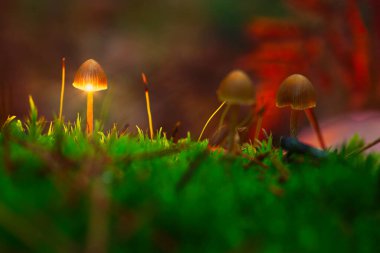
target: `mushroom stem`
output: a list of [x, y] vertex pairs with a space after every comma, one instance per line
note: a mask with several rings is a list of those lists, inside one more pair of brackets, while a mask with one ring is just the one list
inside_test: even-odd
[[311, 108], [305, 110], [306, 115], [309, 121], [317, 135], [319, 143], [320, 143], [321, 148], [325, 150], [326, 148], [326, 146], [322, 135], [320, 129], [319, 125], [317, 120], [313, 109]]
[[60, 122], [62, 120], [63, 104], [64, 93], [65, 83], [65, 67], [66, 69], [65, 63], [65, 59], [63, 56], [62, 61], [62, 81], [61, 88], [60, 105], [59, 114], [59, 118]]
[[295, 137], [296, 139], [297, 135], [298, 126], [299, 114], [299, 110], [297, 110], [291, 109], [290, 120], [290, 136]]
[[203, 134], [206, 128], [211, 120], [216, 114], [224, 105], [226, 102], [225, 100], [213, 113], [209, 118], [205, 124], [199, 136], [197, 141], [200, 141]]
[[227, 144], [229, 154], [234, 152], [235, 143], [235, 140], [236, 128], [238, 124], [238, 118], [239, 106], [235, 105], [231, 105], [231, 109], [229, 127], [229, 132], [227, 140], [228, 142]]
[[227, 114], [230, 109], [231, 105], [229, 104], [228, 104], [227, 105], [221, 116], [219, 123], [218, 128], [219, 129], [223, 126], [224, 120]]
[[87, 95], [87, 119], [86, 117], [87, 123], [87, 133], [88, 135], [92, 135], [93, 131], [93, 92], [88, 92]]

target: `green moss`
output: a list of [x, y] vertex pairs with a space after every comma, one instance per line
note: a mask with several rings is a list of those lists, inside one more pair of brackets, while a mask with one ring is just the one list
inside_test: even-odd
[[[146, 134], [140, 130], [137, 136], [130, 134], [120, 136], [115, 128], [109, 132], [98, 131], [91, 139], [84, 134], [80, 118], [74, 123], [54, 123], [49, 131], [49, 124], [38, 118], [37, 111], [31, 102], [32, 112], [26, 124], [13, 118], [7, 121], [0, 133], [0, 250], [16, 252], [79, 252], [96, 248], [114, 252], [359, 252], [380, 252], [378, 240], [380, 236], [380, 187], [379, 166], [380, 158], [379, 154], [345, 156], [364, 144], [357, 136], [340, 150], [331, 150], [325, 159], [315, 159], [311, 157], [297, 156], [288, 163], [284, 162], [281, 150], [273, 146], [271, 136], [256, 149], [247, 143], [242, 146], [243, 156], [235, 156], [208, 149], [207, 141], [193, 142], [189, 136], [174, 143], [160, 130], [155, 140], [149, 140]], [[262, 157], [267, 168], [250, 161], [256, 157]]]

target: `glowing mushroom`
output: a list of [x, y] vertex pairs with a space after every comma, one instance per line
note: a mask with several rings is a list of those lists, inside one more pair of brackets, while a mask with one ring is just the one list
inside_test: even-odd
[[88, 135], [91, 135], [93, 131], [93, 92], [107, 89], [107, 79], [105, 73], [100, 65], [93, 59], [89, 59], [82, 64], [77, 71], [75, 75], [73, 85], [74, 87], [87, 92], [87, 123], [86, 127]]
[[296, 138], [297, 134], [297, 128], [300, 111], [304, 111], [310, 123], [314, 129], [316, 133], [321, 146], [324, 150], [326, 147], [317, 120], [314, 113], [313, 108], [316, 107], [316, 96], [314, 88], [312, 84], [305, 76], [298, 74], [293, 74], [285, 79], [281, 84], [279, 89], [277, 93], [276, 102], [276, 106], [280, 108], [289, 106], [291, 108], [290, 125], [290, 135]]

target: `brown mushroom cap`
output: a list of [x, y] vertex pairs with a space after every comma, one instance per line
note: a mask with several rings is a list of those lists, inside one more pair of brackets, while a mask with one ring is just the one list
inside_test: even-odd
[[82, 64], [77, 71], [74, 77], [74, 79], [73, 86], [76, 88], [87, 91], [92, 91], [92, 92], [96, 91], [105, 90], [107, 89], [107, 78], [104, 71], [100, 65], [94, 60], [93, 59], [89, 59]]
[[298, 74], [293, 74], [285, 79], [281, 84], [277, 93], [276, 100], [276, 106], [281, 108], [282, 107], [290, 106], [293, 110], [304, 110], [310, 108], [316, 107], [316, 96], [314, 88], [312, 84], [305, 76]]
[[246, 73], [240, 70], [234, 70], [229, 73], [221, 82], [217, 91], [217, 96], [220, 101], [225, 101], [230, 104], [249, 105], [253, 104], [255, 101], [255, 94], [256, 96], [255, 88], [251, 80]]

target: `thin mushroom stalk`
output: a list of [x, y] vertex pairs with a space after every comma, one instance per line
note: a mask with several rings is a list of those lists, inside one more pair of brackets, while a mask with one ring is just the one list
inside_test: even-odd
[[295, 137], [297, 137], [298, 131], [298, 125], [300, 113], [298, 110], [293, 110], [292, 108], [290, 115], [290, 136]]
[[326, 148], [325, 142], [322, 135], [319, 125], [317, 120], [313, 109], [311, 108], [305, 110], [305, 113], [312, 127], [316, 133], [318, 138], [318, 140], [320, 144], [321, 148], [325, 150]]
[[225, 118], [227, 114], [230, 109], [231, 105], [229, 104], [228, 103], [222, 114], [219, 122], [218, 129], [221, 129], [224, 123]]
[[87, 94], [87, 112], [86, 116], [87, 124], [86, 122], [87, 127], [87, 131], [86, 131], [89, 136], [93, 134], [93, 92], [89, 91]]
[[229, 133], [227, 139], [228, 143], [227, 141], [228, 152], [231, 153], [235, 153], [236, 140], [235, 137], [237, 132], [236, 131], [237, 126], [238, 126], [239, 106], [233, 105], [232, 105], [230, 109], [229, 129]]

